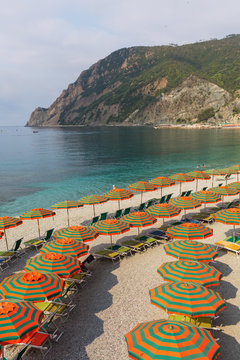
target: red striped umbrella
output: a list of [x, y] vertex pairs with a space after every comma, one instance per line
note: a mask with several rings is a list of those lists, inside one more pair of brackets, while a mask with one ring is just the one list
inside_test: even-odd
[[124, 233], [128, 231], [129, 231], [131, 226], [128, 223], [121, 220], [113, 219], [109, 219], [105, 220], [99, 221], [92, 225], [92, 228], [98, 232], [100, 234], [105, 235], [109, 235], [111, 238], [111, 246], [112, 244], [112, 235]]
[[175, 282], [173, 283], [166, 283], [154, 288], [149, 291], [150, 299], [151, 303], [164, 310], [169, 314], [175, 314], [186, 315], [195, 318], [205, 316], [210, 317], [214, 317], [222, 310], [226, 307], [226, 304], [218, 293], [203, 286], [198, 284], [183, 282]]
[[219, 282], [223, 276], [221, 272], [218, 271], [212, 267], [206, 264], [201, 262], [185, 261], [177, 261], [173, 262], [166, 262], [161, 265], [156, 271], [162, 276], [164, 280], [171, 282], [191, 282], [200, 284], [207, 287], [219, 285]]
[[85, 242], [92, 241], [98, 237], [99, 235], [93, 228], [85, 226], [72, 226], [70, 227], [61, 229], [55, 232], [54, 233], [53, 237], [54, 239], [67, 238], [72, 238], [72, 239]]
[[58, 253], [54, 253], [50, 253], [42, 254], [29, 259], [28, 259], [25, 267], [25, 271], [49, 272], [56, 274], [61, 277], [69, 277], [81, 271], [80, 267], [81, 265], [80, 261], [73, 257], [67, 256]]
[[148, 208], [146, 211], [147, 212], [151, 215], [158, 218], [162, 218], [164, 224], [164, 218], [170, 218], [179, 215], [179, 214], [181, 211], [181, 209], [171, 204], [167, 203], [158, 203], [160, 204], [155, 204]]
[[3, 345], [14, 344], [28, 342], [29, 340], [39, 329], [44, 316], [43, 312], [38, 309], [32, 304], [28, 302], [13, 303], [9, 302], [0, 302], [0, 342], [2, 346], [2, 358], [5, 359], [3, 352]]
[[31, 210], [24, 213], [20, 216], [20, 219], [23, 220], [32, 220], [36, 219], [38, 224], [38, 228], [39, 238], [40, 236], [40, 230], [39, 219], [42, 218], [52, 217], [56, 215], [56, 213], [50, 210], [45, 209], [41, 208], [37, 208], [35, 209], [31, 209]]
[[201, 201], [203, 204], [204, 202], [205, 208], [207, 203], [212, 203], [219, 202], [222, 200], [221, 195], [217, 193], [210, 190], [203, 190], [192, 194], [192, 197], [196, 199]]
[[80, 199], [81, 202], [86, 205], [93, 205], [93, 213], [95, 217], [95, 204], [99, 204], [108, 201], [108, 199], [104, 194], [103, 196], [99, 195], [91, 195], [84, 197]]
[[143, 181], [139, 181], [129, 185], [129, 189], [136, 191], [140, 191], [141, 193], [141, 204], [142, 202], [143, 196], [143, 192], [147, 192], [156, 190], [158, 188], [154, 185], [149, 183], [150, 182]]
[[152, 179], [148, 182], [151, 184], [159, 188], [161, 188], [161, 197], [162, 195], [162, 188], [164, 187], [168, 187], [173, 185], [176, 183], [173, 180], [167, 177], [158, 177], [153, 179]]
[[133, 193], [131, 191], [119, 188], [113, 188], [113, 189], [106, 193], [105, 195], [109, 200], [116, 201], [117, 199], [119, 206], [119, 210], [120, 208], [120, 200], [128, 199], [132, 197], [133, 197]]
[[80, 201], [72, 201], [66, 200], [55, 204], [50, 207], [53, 209], [66, 209], [67, 211], [68, 226], [70, 225], [69, 222], [69, 209], [72, 208], [76, 208], [84, 206], [82, 205], [84, 204]]
[[179, 182], [180, 184], [180, 195], [181, 193], [181, 186], [182, 182], [190, 182], [194, 181], [194, 177], [188, 175], [183, 173], [176, 173], [178, 174], [171, 175], [170, 178], [176, 182]]
[[139, 228], [149, 226], [153, 224], [157, 221], [157, 219], [153, 217], [153, 216], [146, 212], [142, 212], [138, 211], [137, 212], [133, 212], [127, 215], [124, 215], [121, 219], [125, 222], [129, 223], [132, 227], [137, 227], [138, 229], [138, 235], [139, 233]]
[[208, 331], [185, 322], [181, 322], [165, 320], [159, 320], [139, 324], [124, 336], [127, 343], [129, 356], [131, 359], [142, 360], [173, 360], [177, 359], [194, 360], [198, 359], [205, 360], [215, 360], [220, 353], [219, 346], [212, 336]]
[[88, 254], [89, 248], [90, 247], [86, 244], [77, 240], [76, 240], [69, 238], [59, 238], [46, 243], [41, 247], [40, 252], [45, 254], [53, 252], [54, 253], [62, 254], [66, 256], [80, 257]]
[[178, 239], [192, 240], [197, 239], [203, 239], [209, 237], [213, 235], [213, 230], [201, 224], [189, 223], [182, 223], [182, 224], [170, 226], [167, 230], [166, 235], [173, 238]]
[[196, 180], [196, 190], [197, 192], [198, 185], [198, 181], [199, 179], [206, 180], [210, 179], [211, 177], [207, 174], [202, 171], [192, 171], [188, 173], [188, 175], [194, 177]]
[[59, 277], [55, 274], [48, 273], [28, 272], [26, 274], [22, 275], [11, 276], [4, 279], [0, 284], [0, 294], [3, 298], [8, 299], [16, 299], [28, 301], [39, 302], [54, 299], [61, 296], [64, 289], [64, 281]]
[[191, 196], [184, 196], [180, 197], [174, 198], [169, 201], [169, 203], [179, 208], [184, 209], [186, 216], [186, 210], [189, 209], [194, 209], [200, 207], [202, 203], [201, 202], [201, 201], [196, 199]]
[[208, 245], [201, 242], [189, 240], [179, 240], [181, 241], [177, 241], [169, 243], [163, 246], [166, 253], [167, 254], [177, 258], [180, 260], [187, 260], [194, 261], [209, 262], [215, 259], [218, 255], [218, 253]]
[[225, 209], [221, 210], [214, 214], [213, 215], [213, 216], [217, 222], [221, 222], [221, 223], [229, 225], [233, 225], [233, 240], [235, 243], [236, 235], [235, 226], [238, 225], [240, 225], [240, 209], [238, 208], [228, 208], [230, 209]]
[[[0, 217], [0, 231], [2, 230], [4, 232], [6, 245], [8, 251], [8, 248], [9, 250], [7, 239], [6, 233], [6, 229], [11, 228], [18, 226], [22, 224], [22, 221], [20, 219], [13, 217], [6, 216], [4, 217]], [[0, 238], [2, 237], [0, 234]]]

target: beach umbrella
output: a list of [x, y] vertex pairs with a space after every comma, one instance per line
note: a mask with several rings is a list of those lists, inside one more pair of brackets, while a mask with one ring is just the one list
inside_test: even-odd
[[72, 208], [82, 207], [83, 205], [84, 204], [80, 201], [74, 201], [64, 200], [66, 201], [59, 202], [51, 206], [52, 209], [65, 209], [67, 210], [67, 214], [68, 226], [70, 225], [69, 222], [69, 209]]
[[37, 209], [32, 209], [22, 214], [20, 217], [21, 220], [32, 220], [36, 219], [38, 224], [38, 228], [39, 238], [40, 236], [40, 228], [39, 219], [42, 218], [52, 217], [56, 215], [56, 213], [50, 210], [45, 209], [41, 208], [35, 208]]
[[5, 239], [7, 250], [9, 249], [7, 240], [6, 229], [12, 228], [18, 226], [22, 224], [22, 220], [19, 219], [14, 217], [4, 216], [5, 217], [0, 217], [0, 231], [3, 231], [5, 236]]
[[134, 196], [132, 192], [131, 191], [119, 188], [114, 188], [108, 192], [105, 193], [105, 195], [109, 200], [116, 201], [117, 199], [119, 206], [119, 210], [120, 208], [120, 200], [128, 199]]
[[139, 181], [134, 183], [128, 186], [130, 190], [139, 191], [141, 192], [141, 204], [142, 202], [143, 196], [143, 192], [147, 192], [156, 190], [158, 188], [154, 185], [149, 183], [150, 182], [143, 181]]
[[44, 316], [44, 313], [35, 307], [32, 303], [28, 302], [20, 302], [16, 303], [10, 302], [0, 302], [0, 342], [2, 346], [2, 358], [4, 359], [3, 349], [3, 345], [22, 343], [28, 342], [29, 340], [39, 329]]
[[240, 165], [232, 165], [234, 166], [230, 166], [229, 170], [230, 169], [233, 171], [232, 174], [237, 174], [237, 180], [239, 180], [239, 177]]
[[199, 179], [206, 180], [210, 179], [211, 177], [207, 174], [202, 171], [191, 171], [193, 172], [189, 172], [187, 175], [194, 177], [196, 180], [196, 192], [198, 188], [198, 181]]
[[203, 317], [201, 316], [213, 317], [226, 307], [226, 304], [218, 293], [199, 284], [184, 282], [176, 282], [172, 283], [165, 283], [159, 286], [154, 288], [149, 291], [150, 299], [151, 303], [164, 310], [169, 314], [176, 314], [189, 316], [192, 318]]
[[148, 213], [146, 212], [135, 211], [137, 212], [133, 212], [127, 215], [124, 215], [121, 219], [125, 222], [129, 223], [132, 227], [137, 227], [138, 229], [138, 235], [139, 233], [139, 228], [149, 226], [153, 224], [157, 221], [157, 219]]
[[191, 196], [196, 199], [201, 201], [204, 205], [206, 208], [206, 204], [209, 203], [214, 203], [219, 202], [222, 200], [221, 195], [211, 190], [203, 190], [192, 194]]
[[159, 177], [152, 179], [148, 182], [151, 184], [157, 187], [157, 188], [161, 188], [161, 198], [162, 196], [162, 188], [164, 187], [168, 187], [173, 185], [176, 183], [173, 180], [167, 177]]
[[231, 183], [227, 186], [232, 187], [236, 189], [240, 190], [240, 181], [236, 181], [236, 182]]
[[212, 188], [213, 186], [214, 180], [214, 176], [217, 175], [221, 175], [218, 169], [210, 169], [203, 171], [207, 174], [212, 176]]
[[213, 235], [213, 230], [201, 224], [199, 224], [187, 222], [188, 223], [183, 223], [176, 225], [171, 226], [167, 229], [166, 234], [168, 236], [177, 239], [188, 240], [203, 239], [209, 237]]
[[223, 197], [223, 202], [224, 200], [224, 196], [234, 196], [238, 194], [240, 190], [229, 186], [227, 184], [226, 186], [222, 186], [211, 188], [210, 190], [219, 194]]
[[54, 253], [50, 252], [52, 253], [41, 254], [32, 258], [28, 259], [24, 270], [28, 272], [34, 271], [41, 272], [48, 272], [56, 274], [61, 277], [70, 277], [75, 274], [81, 271], [81, 265], [80, 261], [73, 257], [67, 256], [58, 253]]
[[131, 226], [126, 221], [125, 223], [122, 219], [116, 220], [118, 219], [108, 219], [106, 220], [102, 220], [97, 222], [92, 225], [92, 228], [100, 234], [102, 235], [106, 235], [110, 236], [111, 240], [111, 246], [112, 244], [112, 236], [116, 234], [121, 234], [126, 232], [129, 231]]
[[93, 214], [95, 217], [95, 205], [98, 204], [103, 203], [109, 200], [108, 199], [105, 195], [90, 195], [85, 197], [84, 197], [80, 199], [80, 202], [86, 205], [93, 205]]
[[184, 210], [186, 216], [186, 210], [189, 209], [194, 209], [200, 207], [201, 207], [202, 204], [201, 201], [191, 196], [183, 196], [175, 198], [174, 198], [169, 201], [169, 203], [181, 209], [185, 209]]
[[70, 227], [61, 229], [55, 232], [54, 231], [53, 237], [54, 239], [69, 238], [80, 241], [85, 242], [92, 241], [98, 237], [99, 235], [93, 228], [86, 226], [72, 226]]
[[233, 240], [235, 243], [236, 235], [235, 225], [240, 225], [240, 209], [238, 208], [228, 208], [230, 209], [225, 209], [221, 210], [214, 214], [213, 215], [214, 219], [215, 217], [215, 221], [228, 225], [233, 225]]
[[176, 173], [178, 174], [171, 175], [170, 178], [171, 179], [176, 182], [179, 182], [180, 184], [180, 195], [181, 193], [181, 186], [182, 182], [190, 182], [194, 181], [194, 177], [188, 175], [184, 173]]
[[173, 360], [177, 359], [194, 360], [198, 359], [205, 360], [216, 360], [220, 353], [219, 346], [210, 333], [206, 330], [195, 326], [190, 323], [166, 320], [160, 320], [148, 322], [140, 323], [124, 336], [127, 343], [129, 356], [131, 359], [142, 360], [150, 360], [154, 359], [159, 360]]
[[41, 247], [40, 252], [45, 254], [48, 253], [56, 253], [61, 254], [67, 256], [80, 257], [88, 254], [89, 249], [88, 245], [80, 241], [69, 238], [59, 238], [46, 243]]
[[158, 218], [162, 218], [164, 224], [164, 218], [169, 218], [174, 217], [180, 214], [181, 210], [181, 209], [171, 204], [167, 203], [158, 203], [160, 204], [155, 204], [146, 209], [146, 213], [147, 212], [154, 217]]
[[176, 261], [172, 262], [166, 262], [161, 265], [156, 271], [162, 276], [165, 281], [174, 282], [191, 282], [200, 284], [207, 287], [211, 286], [215, 286], [219, 285], [219, 283], [222, 277], [222, 273], [218, 271], [214, 268], [206, 264], [201, 262], [187, 261]]
[[40, 273], [35, 271], [33, 272], [27, 272], [23, 275], [16, 275], [5, 278], [0, 284], [0, 295], [5, 299], [14, 299], [37, 302], [52, 300], [62, 295], [64, 288], [64, 281], [59, 277], [55, 274], [47, 273]]
[[214, 260], [218, 255], [218, 253], [212, 248], [208, 245], [201, 242], [189, 240], [182, 240], [178, 241], [175, 241], [164, 245], [164, 249], [166, 253], [167, 254], [177, 258], [180, 260], [185, 260], [205, 262], [209, 262]]

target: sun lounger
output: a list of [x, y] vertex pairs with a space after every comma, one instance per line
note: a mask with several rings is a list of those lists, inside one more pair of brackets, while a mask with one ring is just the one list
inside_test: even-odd
[[145, 209], [146, 205], [145, 201], [144, 203], [142, 203], [139, 205], [140, 206], [136, 208], [136, 211], [141, 211]]
[[131, 207], [124, 209], [123, 214], [122, 212], [122, 216], [125, 215], [129, 214], [131, 210]]
[[100, 220], [106, 220], [107, 218], [108, 212], [104, 212], [106, 213], [101, 213], [99, 221]]
[[181, 197], [185, 196], [186, 195], [186, 191], [183, 191], [180, 196]]
[[167, 236], [166, 236], [165, 232], [162, 230], [157, 229], [155, 230], [154, 230], [148, 233], [148, 236], [155, 238], [157, 241], [161, 243], [163, 241], [168, 241], [171, 239]]
[[47, 355], [51, 348], [50, 338], [50, 334], [49, 334], [42, 332], [39, 331], [32, 336], [28, 343], [18, 343], [15, 345], [28, 345], [28, 349], [30, 350], [31, 348], [36, 349], [40, 351], [43, 357], [44, 357]]
[[[13, 246], [13, 248], [7, 251], [1, 251], [0, 254], [0, 258], [4, 257], [12, 260], [17, 258], [17, 256], [20, 256], [20, 248], [23, 251], [21, 248], [21, 245], [23, 238], [19, 238], [21, 239], [16, 240]], [[22, 256], [23, 254], [25, 252], [22, 252]]]
[[109, 250], [99, 250], [101, 251], [97, 251], [92, 254], [94, 255], [98, 258], [104, 258], [112, 260], [112, 262], [119, 261], [120, 261], [121, 257], [121, 256], [118, 252]]
[[209, 187], [204, 187], [203, 186], [202, 191], [206, 191], [208, 188]]
[[173, 193], [166, 195], [165, 201], [167, 204], [170, 200], [173, 194]]
[[38, 251], [38, 248], [44, 244], [46, 242], [50, 240], [54, 231], [54, 229], [51, 229], [47, 230], [43, 237], [41, 237], [29, 240], [25, 242], [24, 243], [25, 247], [35, 247]]
[[228, 251], [232, 251], [233, 252], [237, 254], [235, 255], [239, 255], [240, 253], [240, 245], [235, 243], [230, 242], [225, 240], [221, 241], [219, 241], [215, 243], [215, 245], [217, 248], [217, 249], [219, 248], [224, 249]]
[[165, 195], [161, 197], [159, 201], [159, 203], [163, 203], [166, 202], [166, 195]]
[[105, 249], [106, 250], [115, 251], [122, 255], [132, 255], [132, 251], [134, 250], [129, 247], [119, 245], [115, 244], [116, 245], [113, 245]]
[[178, 321], [183, 321], [188, 322], [201, 328], [208, 329], [217, 330], [221, 330], [212, 326], [212, 318], [210, 317], [201, 317], [193, 318], [189, 316], [183, 315], [181, 315], [169, 314], [169, 320]]
[[135, 240], [136, 240], [145, 244], [146, 244], [146, 246], [150, 247], [156, 245], [158, 242], [158, 240], [152, 237], [147, 236], [143, 235], [145, 236], [140, 236], [135, 238]]
[[229, 236], [223, 240], [230, 242], [239, 244], [240, 242], [240, 237], [239, 233], [234, 235], [236, 236], [234, 237], [233, 235]]
[[148, 201], [145, 207], [146, 208], [150, 207], [151, 206], [155, 203], [156, 199], [152, 199]]
[[213, 216], [206, 213], [197, 213], [199, 214], [195, 214], [190, 216], [192, 219], [199, 220], [201, 222], [210, 224], [214, 222], [215, 220]]
[[120, 210], [117, 210], [114, 216], [112, 217], [116, 219], [117, 219], [121, 217], [122, 215], [123, 209], [118, 209]]
[[91, 223], [88, 224], [88, 226], [90, 226], [97, 222], [99, 220], [99, 216], [95, 216], [95, 218], [94, 216], [91, 222]]
[[63, 334], [63, 331], [60, 331], [56, 323], [56, 321], [54, 321], [54, 316], [48, 316], [41, 322], [40, 332], [48, 333], [52, 339], [57, 343]]
[[145, 250], [146, 249], [146, 245], [142, 242], [140, 242], [136, 240], [130, 239], [132, 240], [126, 240], [121, 243], [122, 245], [127, 246], [134, 249], [137, 252], [141, 252]]

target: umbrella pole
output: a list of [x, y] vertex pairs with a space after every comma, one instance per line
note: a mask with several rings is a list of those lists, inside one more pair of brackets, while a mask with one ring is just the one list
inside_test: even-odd
[[4, 231], [5, 239], [7, 250], [9, 250], [8, 245], [6, 233], [5, 228]]
[[38, 225], [38, 232], [40, 238], [40, 228], [39, 219], [37, 219]]
[[95, 207], [93, 203], [93, 214], [95, 218]]
[[67, 207], [67, 216], [68, 224], [68, 228], [70, 226], [69, 221], [69, 209]]
[[180, 183], [180, 196], [181, 194], [181, 181]]
[[139, 235], [139, 227], [137, 228], [138, 232], [138, 237]]
[[212, 186], [213, 188], [214, 178], [214, 174], [212, 177]]
[[198, 185], [198, 179], [196, 179], [196, 191], [197, 193]]
[[111, 247], [112, 249], [112, 235], [110, 235]]
[[140, 205], [142, 202], [143, 196], [143, 192], [141, 192], [141, 198]]
[[161, 198], [162, 196], [162, 186], [161, 188]]
[[233, 241], [235, 244], [236, 236], [235, 225], [233, 225]]
[[120, 200], [118, 200], [119, 208], [120, 211]]

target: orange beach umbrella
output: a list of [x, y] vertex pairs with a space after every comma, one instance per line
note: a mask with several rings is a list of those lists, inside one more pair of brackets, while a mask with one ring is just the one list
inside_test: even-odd
[[201, 201], [197, 199], [192, 197], [193, 196], [182, 196], [180, 197], [174, 198], [169, 201], [169, 203], [179, 208], [184, 209], [184, 211], [186, 216], [186, 210], [189, 209], [194, 209], [199, 207], [202, 205]]
[[81, 201], [72, 201], [66, 200], [55, 204], [51, 206], [51, 208], [56, 210], [59, 209], [66, 209], [67, 211], [68, 227], [69, 225], [69, 209], [72, 208], [82, 207], [83, 205]]
[[235, 226], [238, 225], [240, 225], [240, 209], [238, 208], [228, 208], [230, 209], [225, 209], [221, 210], [214, 214], [213, 215], [214, 219], [215, 217], [215, 221], [225, 224], [229, 225], [233, 225], [233, 240], [235, 243], [236, 235]]
[[179, 241], [175, 241], [164, 245], [164, 249], [166, 253], [167, 254], [177, 258], [180, 260], [185, 260], [205, 262], [210, 262], [214, 260], [218, 255], [218, 253], [208, 245], [201, 242], [189, 240], [181, 240]]
[[7, 249], [8, 251], [8, 245], [6, 233], [6, 229], [11, 228], [18, 226], [22, 224], [22, 220], [19, 219], [14, 217], [4, 216], [6, 217], [0, 217], [0, 231], [3, 231], [5, 236], [5, 240]]
[[111, 239], [111, 246], [112, 244], [112, 236], [116, 234], [120, 234], [129, 231], [131, 226], [126, 221], [125, 223], [122, 219], [116, 220], [118, 219], [105, 219], [107, 220], [102, 220], [97, 222], [92, 225], [92, 228], [100, 234], [105, 235], [109, 235]]
[[45, 209], [41, 208], [35, 208], [37, 209], [32, 209], [22, 214], [20, 217], [21, 220], [32, 220], [36, 219], [38, 224], [38, 228], [39, 238], [40, 236], [40, 230], [39, 219], [42, 218], [52, 217], [56, 215], [56, 213], [50, 210]]
[[180, 184], [180, 195], [181, 193], [181, 186], [182, 182], [190, 182], [194, 181], [194, 177], [188, 175], [184, 173], [176, 173], [178, 174], [171, 175], [170, 178], [171, 179], [175, 181], [175, 182], [179, 182]]
[[207, 174], [202, 171], [194, 171], [190, 172], [187, 174], [195, 178], [196, 180], [196, 192], [198, 188], [198, 181], [199, 179], [206, 180], [210, 179], [211, 177]]
[[80, 199], [80, 202], [86, 205], [93, 205], [93, 214], [95, 217], [95, 205], [98, 204], [103, 203], [109, 200], [108, 199], [105, 195], [89, 195]]
[[55, 232], [54, 231], [53, 237], [54, 239], [69, 238], [76, 240], [85, 242], [92, 241], [98, 237], [99, 235], [93, 228], [86, 226], [72, 226], [70, 227], [61, 229]]
[[88, 254], [89, 248], [89, 246], [83, 242], [69, 238], [59, 238], [46, 243], [41, 247], [40, 252], [41, 253], [56, 253], [61, 254], [66, 256], [79, 257], [83, 256]]
[[119, 188], [113, 188], [113, 189], [106, 193], [105, 195], [109, 200], [116, 201], [117, 199], [119, 206], [119, 210], [120, 208], [120, 200], [128, 199], [134, 196], [132, 192], [128, 190]]
[[154, 185], [149, 183], [150, 182], [143, 181], [139, 181], [129, 185], [129, 189], [136, 191], [140, 191], [141, 193], [141, 204], [142, 202], [143, 196], [143, 192], [153, 191], [157, 189], [158, 188]]
[[203, 239], [209, 237], [213, 235], [213, 230], [201, 224], [186, 222], [187, 223], [183, 223], [176, 225], [170, 226], [167, 230], [166, 235], [173, 238], [177, 239], [186, 240], [190, 240]]
[[138, 211], [137, 212], [133, 212], [127, 215], [124, 215], [121, 219], [125, 222], [129, 223], [132, 227], [137, 227], [138, 229], [138, 235], [139, 233], [139, 228], [149, 226], [153, 224], [158, 220], [150, 214], [146, 212], [142, 212]]
[[173, 186], [176, 183], [173, 180], [167, 177], [159, 177], [152, 179], [148, 182], [151, 184], [159, 188], [161, 188], [161, 198], [162, 196], [162, 188], [165, 187]]
[[158, 218], [162, 218], [164, 224], [164, 218], [169, 218], [177, 216], [181, 211], [181, 209], [171, 204], [167, 203], [158, 203], [160, 204], [155, 204], [146, 209], [146, 212], [150, 213], [150, 215], [151, 215]]

